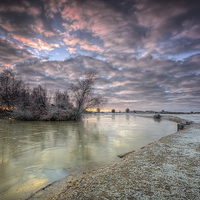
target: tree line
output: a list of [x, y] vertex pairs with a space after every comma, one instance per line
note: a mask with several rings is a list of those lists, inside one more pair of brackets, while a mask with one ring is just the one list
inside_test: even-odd
[[47, 86], [38, 85], [32, 88], [21, 78], [16, 76], [15, 72], [10, 69], [5, 69], [0, 75], [0, 105], [1, 109], [7, 110], [13, 118], [20, 120], [52, 120], [56, 121], [67, 120], [77, 120], [81, 118], [83, 114], [87, 109], [97, 107], [101, 107], [107, 103], [107, 100], [100, 95], [94, 94], [94, 86], [95, 80], [97, 73], [91, 70], [84, 73], [84, 78], [77, 78], [74, 82], [70, 83], [69, 89], [61, 92], [58, 88], [53, 94], [45, 87]]

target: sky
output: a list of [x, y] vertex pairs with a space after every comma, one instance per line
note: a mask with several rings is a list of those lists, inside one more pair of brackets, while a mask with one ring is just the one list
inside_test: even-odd
[[94, 90], [108, 99], [108, 104], [103, 109], [113, 109], [124, 111], [127, 107], [131, 110], [153, 110], [158, 111], [162, 110], [175, 111], [200, 111], [200, 11], [200, 0], [194, 0], [112, 0], [29, 0], [1, 0], [0, 5], [0, 72], [7, 68], [11, 68], [28, 83], [31, 87], [37, 84], [45, 85], [53, 91], [57, 88], [61, 90], [67, 90], [70, 82], [83, 75], [84, 71], [94, 69], [99, 71]]

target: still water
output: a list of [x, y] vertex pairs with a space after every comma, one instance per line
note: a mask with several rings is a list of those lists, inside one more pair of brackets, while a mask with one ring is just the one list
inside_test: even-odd
[[97, 163], [110, 163], [119, 159], [117, 155], [139, 148], [159, 139], [163, 136], [167, 135], [176, 131], [176, 124], [172, 122], [163, 120], [157, 121], [150, 118], [137, 117], [133, 115], [99, 114], [94, 115], [89, 115], [81, 121], [77, 122], [26, 122], [6, 120], [0, 120], [0, 200], [14, 200], [27, 198], [30, 194], [51, 182], [60, 179], [69, 174], [68, 168], [74, 168], [79, 165], [86, 165], [92, 162]]

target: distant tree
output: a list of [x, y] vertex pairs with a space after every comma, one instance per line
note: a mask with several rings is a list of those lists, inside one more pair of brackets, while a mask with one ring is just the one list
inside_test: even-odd
[[17, 109], [24, 110], [31, 106], [32, 99], [31, 95], [31, 91], [28, 85], [26, 85], [26, 87], [22, 90], [21, 91], [20, 96], [17, 101], [16, 106], [15, 106]]
[[114, 113], [115, 113], [115, 109], [112, 109], [111, 112]]
[[70, 99], [67, 91], [62, 92], [58, 90], [55, 92], [55, 106], [58, 106], [56, 107], [64, 109], [70, 108], [74, 107], [73, 106], [71, 102], [70, 103]]
[[0, 75], [0, 106], [6, 108], [10, 110], [14, 108], [17, 104], [19, 101], [19, 99], [24, 91], [26, 87], [26, 86], [24, 82], [21, 78], [16, 77], [15, 73], [10, 69], [5, 69]]
[[45, 86], [38, 85], [38, 86], [33, 88], [31, 96], [32, 103], [31, 103], [34, 108], [34, 109], [41, 110], [46, 110], [47, 108], [50, 104], [50, 98], [48, 94], [47, 89]]
[[126, 113], [129, 113], [130, 111], [128, 107], [126, 110]]
[[93, 108], [97, 106], [99, 107], [107, 103], [107, 100], [101, 96], [94, 93], [94, 89], [93, 86], [95, 82], [95, 78], [98, 72], [90, 70], [85, 73], [85, 77], [82, 79], [76, 79], [75, 83], [72, 83], [70, 86], [70, 91], [72, 92], [73, 102], [75, 102], [75, 120], [79, 119], [84, 111], [89, 108]]
[[100, 111], [100, 107], [99, 109], [98, 107], [96, 111], [99, 113]]

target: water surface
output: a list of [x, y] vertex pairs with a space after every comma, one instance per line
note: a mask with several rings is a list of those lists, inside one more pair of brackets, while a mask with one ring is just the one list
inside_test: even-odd
[[110, 163], [119, 159], [117, 155], [139, 148], [149, 143], [157, 140], [164, 136], [176, 131], [176, 124], [172, 122], [163, 120], [157, 121], [150, 118], [137, 117], [131, 114], [125, 115], [107, 114], [97, 114], [95, 115], [90, 115], [82, 121], [76, 122], [26, 122], [7, 120], [0, 120], [0, 199], [4, 200], [8, 199], [11, 200], [24, 199], [31, 195], [30, 194], [51, 182], [60, 179], [69, 174], [69, 168], [72, 169], [79, 165], [86, 165], [90, 163]]

